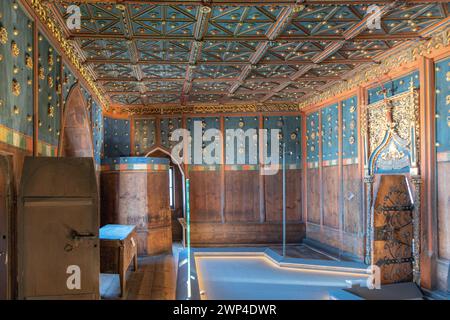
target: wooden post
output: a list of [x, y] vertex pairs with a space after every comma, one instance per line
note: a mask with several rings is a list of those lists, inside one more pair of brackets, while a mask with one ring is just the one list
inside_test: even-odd
[[437, 231], [436, 185], [435, 170], [436, 157], [435, 150], [435, 73], [433, 60], [425, 57], [421, 57], [419, 62], [420, 90], [420, 152], [421, 156], [420, 163], [420, 170], [424, 180], [421, 189], [422, 198], [421, 209], [422, 214], [421, 221], [422, 228], [421, 235], [420, 261], [421, 269], [421, 286], [432, 291], [436, 287]]

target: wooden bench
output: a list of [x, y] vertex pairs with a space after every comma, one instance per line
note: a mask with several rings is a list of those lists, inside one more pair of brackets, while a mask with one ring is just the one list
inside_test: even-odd
[[122, 225], [110, 224], [102, 227], [99, 234], [100, 240], [100, 269], [101, 273], [108, 273], [119, 274], [120, 281], [121, 295], [122, 297], [124, 295], [126, 288], [126, 273], [132, 261], [134, 261], [134, 271], [137, 271], [138, 267], [137, 258], [137, 237], [135, 227], [134, 225]]

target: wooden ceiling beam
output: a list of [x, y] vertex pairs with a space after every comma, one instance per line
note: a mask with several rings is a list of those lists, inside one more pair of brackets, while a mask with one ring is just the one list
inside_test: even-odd
[[182, 105], [184, 105], [187, 103], [190, 90], [192, 86], [192, 83], [195, 67], [201, 55], [203, 45], [202, 41], [207, 31], [212, 9], [209, 6], [204, 5], [200, 7], [197, 17], [197, 21], [194, 25], [194, 40], [191, 45], [191, 49], [189, 57], [189, 64], [186, 68], [185, 80], [182, 88], [180, 100]]
[[308, 73], [313, 67], [314, 69], [314, 65], [308, 65], [301, 67], [298, 71], [289, 77], [289, 79], [282, 83], [277, 87], [272, 90], [264, 97], [262, 99], [263, 102], [266, 101], [272, 97], [276, 94], [282, 91], [287, 87], [299, 79], [304, 75]]
[[[291, 5], [295, 4], [298, 0], [207, 0], [209, 1], [201, 0], [149, 0], [144, 2], [145, 4], [160, 5], [187, 5], [200, 6], [208, 3], [212, 6], [220, 6], [224, 5], [235, 6], [248, 6]], [[369, 1], [365, 0], [306, 0], [302, 2], [306, 5], [367, 5], [368, 3], [373, 4], [381, 5], [389, 3], [393, 1], [385, 0], [373, 0]], [[128, 4], [143, 4], [144, 1], [140, 0], [77, 0], [76, 3], [105, 3]], [[410, 4], [419, 4], [432, 2], [425, 0], [406, 0], [403, 2]], [[59, 0], [59, 2], [73, 3], [73, 0]], [[443, 3], [448, 2], [445, 0], [435, 0], [436, 3]]]
[[[356, 58], [354, 59], [327, 59], [321, 62], [321, 64], [357, 64], [370, 63], [375, 61], [370, 58]], [[258, 63], [258, 65], [276, 65], [285, 66], [289, 65], [294, 66], [306, 65], [313, 64], [308, 60], [297, 60], [277, 61], [273, 60], [269, 61], [267, 60], [263, 60]], [[133, 65], [133, 62], [130, 60], [114, 59], [87, 59], [84, 63], [91, 64], [108, 64], [129, 65]], [[237, 66], [248, 65], [248, 62], [244, 61], [197, 61], [197, 63], [203, 65], [226, 66]], [[137, 64], [146, 65], [184, 65], [188, 64], [188, 61], [177, 61], [151, 60], [141, 60], [137, 62]]]
[[[295, 80], [298, 81], [320, 81], [341, 80], [342, 78], [338, 76], [308, 76], [301, 77]], [[192, 82], [199, 82], [203, 83], [210, 82], [218, 83], [223, 82], [235, 82], [239, 79], [235, 77], [231, 77], [229, 78], [193, 78]], [[245, 83], [262, 82], [283, 82], [290, 78], [286, 77], [272, 77], [270, 78], [257, 77], [246, 79]], [[148, 83], [152, 83], [159, 82], [157, 83], [168, 82], [177, 82], [182, 83], [186, 79], [182, 78], [144, 78], [139, 82]], [[140, 83], [134, 78], [124, 78], [102, 77], [104, 78], [99, 78], [95, 81], [100, 83], [111, 82], [131, 82]]]
[[[299, 4], [295, 4], [291, 6], [284, 7], [278, 16], [276, 22], [272, 24], [272, 25], [266, 33], [265, 37], [266, 36], [269, 41], [260, 42], [257, 47], [255, 51], [252, 55], [249, 60], [250, 64], [243, 69], [238, 81], [231, 86], [229, 91], [229, 95], [233, 95], [239, 88], [245, 80], [250, 74], [252, 69], [258, 64], [267, 52], [270, 46], [270, 41], [276, 40], [278, 36], [282, 33], [296, 15], [303, 10], [306, 6]], [[298, 3], [303, 1], [297, 1]]]
[[[391, 41], [412, 40], [419, 37], [418, 33], [410, 32], [404, 32], [406, 33], [392, 34], [375, 34], [359, 35], [347, 41], [361, 41], [365, 40], [378, 41]], [[335, 41], [345, 40], [344, 35], [280, 35], [276, 40], [280, 42], [295, 42], [306, 41], [310, 42]], [[251, 42], [266, 41], [269, 39], [264, 35], [262, 36], [205, 36], [203, 41], [208, 42]], [[69, 35], [68, 40], [97, 40], [120, 40], [127, 41], [132, 40], [121, 34], [99, 34], [78, 33]], [[192, 36], [176, 36], [154, 35], [146, 35], [138, 34], [132, 37], [136, 40], [161, 41], [181, 41], [186, 42], [193, 41]]]
[[[163, 95], [176, 95], [180, 94], [180, 90], [157, 90], [153, 91], [147, 91], [144, 93], [148, 96]], [[196, 95], [206, 94], [225, 95], [228, 93], [224, 90], [195, 90], [190, 93]], [[255, 90], [241, 89], [236, 93], [241, 94], [266, 94], [272, 91], [274, 89], [257, 89]], [[106, 91], [107, 94], [114, 95], [139, 94], [141, 93], [138, 91], [128, 91], [115, 90], [111, 91]], [[289, 89], [282, 92], [285, 93], [305, 93], [309, 91], [305, 89]]]

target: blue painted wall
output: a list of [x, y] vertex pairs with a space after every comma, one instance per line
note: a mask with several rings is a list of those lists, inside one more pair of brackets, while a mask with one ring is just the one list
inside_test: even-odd
[[60, 78], [61, 62], [61, 57], [45, 37], [41, 34], [39, 34], [39, 89], [39, 139], [54, 146], [58, 145], [61, 127], [60, 119], [61, 107], [61, 103], [59, 94], [62, 89], [62, 83]]
[[450, 151], [450, 58], [439, 61], [435, 64], [436, 90], [436, 150], [438, 153]]
[[174, 146], [178, 143], [170, 140], [173, 132], [175, 130], [182, 127], [182, 119], [179, 117], [175, 118], [164, 118], [160, 119], [160, 133], [161, 145], [166, 148], [170, 149]]
[[129, 120], [119, 119], [115, 119], [107, 117], [103, 117], [104, 125], [104, 158], [117, 157], [125, 157], [130, 155], [130, 125]]
[[[419, 71], [414, 72], [409, 74], [385, 83], [383, 85], [387, 92], [387, 96], [389, 97], [409, 90], [411, 81], [412, 81], [415, 88], [419, 88]], [[383, 99], [384, 97], [382, 90], [382, 86], [379, 86], [368, 90], [368, 98], [369, 104], [374, 103]]]
[[315, 162], [319, 161], [319, 112], [315, 112], [308, 115], [306, 121], [307, 123], [306, 134], [305, 138], [307, 139], [307, 162]]
[[[0, 1], [0, 11], [2, 14], [0, 20], [0, 27], [7, 31], [7, 38], [4, 43], [0, 43], [0, 73], [1, 77], [0, 96], [0, 124], [14, 130], [29, 136], [33, 134], [33, 70], [32, 66], [27, 67], [26, 63], [26, 59], [33, 56], [33, 23], [19, 6], [16, 10], [12, 8], [12, 1]], [[20, 87], [20, 93], [16, 95], [12, 93], [13, 82], [17, 83]], [[19, 52], [17, 56], [12, 54], [12, 49], [13, 43], [18, 46]]]
[[[322, 160], [326, 161], [338, 160], [338, 132], [339, 128], [338, 123], [338, 103], [333, 104], [333, 105], [326, 107], [321, 110], [322, 135]], [[337, 161], [335, 164], [337, 165]]]
[[[200, 143], [194, 139], [194, 126], [195, 122], [200, 122], [202, 127], [201, 134], [203, 135], [207, 129], [216, 129], [220, 130], [220, 117], [195, 117], [193, 118], [187, 118], [187, 128], [190, 132], [192, 138], [190, 146], [190, 152], [191, 164], [195, 164], [194, 161], [194, 152], [195, 148], [199, 148], [200, 147], [196, 144]], [[216, 163], [220, 163], [220, 153], [216, 154], [212, 154], [212, 156], [216, 157]], [[206, 141], [208, 142], [202, 142], [202, 149], [208, 145], [213, 142]], [[202, 156], [202, 165], [206, 165]]]
[[156, 120], [150, 117], [149, 118], [135, 119], [134, 124], [134, 144], [135, 146], [133, 152], [134, 154], [143, 156], [146, 155], [155, 144], [156, 142]]
[[281, 147], [284, 142], [286, 146], [286, 164], [292, 165], [295, 164], [300, 166], [301, 162], [301, 116], [271, 116], [269, 117], [264, 117], [264, 129], [268, 129], [267, 135], [268, 139], [265, 154], [270, 157], [271, 155], [271, 147], [270, 130], [275, 129], [279, 129], [281, 134], [280, 139], [280, 163], [282, 162]]
[[343, 101], [342, 102], [342, 119], [343, 123], [342, 128], [342, 155], [343, 159], [350, 159], [358, 157], [358, 130], [357, 126], [358, 112], [357, 97], [355, 96]]
[[[225, 117], [225, 131], [228, 129], [242, 129], [244, 132], [250, 129], [256, 129], [255, 135], [245, 139], [245, 145], [239, 145], [236, 138], [234, 144], [234, 149], [230, 151], [231, 145], [232, 147], [231, 141], [232, 137], [225, 133], [225, 163], [238, 165], [243, 164], [248, 164], [257, 165], [259, 160], [258, 143], [258, 136], [259, 122], [258, 117], [252, 117], [249, 116], [245, 117]], [[256, 147], [257, 153], [250, 158], [250, 143], [255, 144], [256, 142]], [[244, 155], [245, 159], [244, 163], [239, 163], [237, 159], [240, 155]], [[231, 158], [227, 157], [228, 152], [234, 153], [234, 163]]]

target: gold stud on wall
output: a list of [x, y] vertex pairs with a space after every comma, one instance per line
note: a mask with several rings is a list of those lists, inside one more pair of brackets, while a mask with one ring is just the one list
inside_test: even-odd
[[28, 54], [26, 54], [25, 63], [25, 64], [28, 69], [32, 69], [33, 67], [33, 61], [32, 57]]
[[18, 57], [20, 53], [20, 49], [15, 41], [12, 41], [11, 44], [11, 53], [14, 57]]
[[40, 66], [39, 69], [38, 75], [39, 73], [39, 78], [40, 80], [44, 80], [45, 78], [45, 70], [43, 66]]
[[54, 84], [53, 78], [50, 74], [49, 76], [48, 74], [47, 81], [49, 88], [53, 88]]
[[54, 116], [54, 108], [50, 103], [48, 106], [47, 113], [50, 118], [53, 118]]
[[7, 43], [8, 39], [8, 32], [6, 28], [5, 27], [1, 27], [0, 30], [0, 43], [4, 45], [5, 44]]
[[12, 91], [13, 95], [18, 96], [20, 95], [21, 91], [21, 87], [19, 82], [15, 79], [13, 79], [12, 82]]

